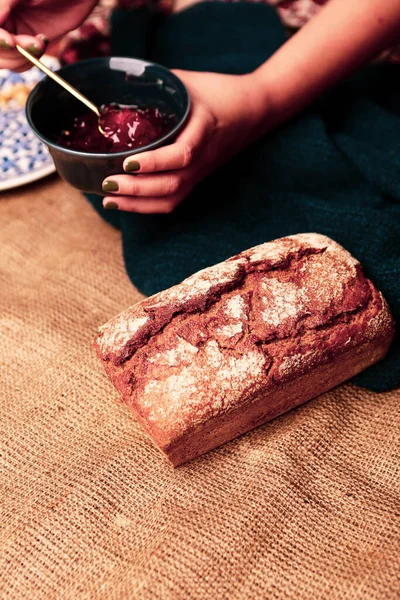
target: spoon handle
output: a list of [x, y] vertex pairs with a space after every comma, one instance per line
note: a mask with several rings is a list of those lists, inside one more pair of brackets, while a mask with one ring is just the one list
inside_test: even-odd
[[98, 107], [71, 85], [61, 77], [50, 69], [42, 62], [36, 58], [26, 50], [17, 44], [16, 45], [16, 49], [27, 59], [37, 67], [48, 76], [74, 96], [83, 103], [99, 117], [102, 115]]

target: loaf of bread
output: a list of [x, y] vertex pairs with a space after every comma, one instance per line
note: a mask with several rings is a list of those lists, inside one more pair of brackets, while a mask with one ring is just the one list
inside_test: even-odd
[[100, 329], [95, 346], [110, 379], [153, 440], [176, 467], [260, 425], [341, 383], [384, 357], [393, 338], [394, 324], [387, 305], [381, 294], [364, 275], [361, 265], [346, 250], [330, 239], [319, 234], [307, 233], [282, 238], [247, 250], [221, 263], [198, 272], [181, 283], [144, 300], [116, 316]]

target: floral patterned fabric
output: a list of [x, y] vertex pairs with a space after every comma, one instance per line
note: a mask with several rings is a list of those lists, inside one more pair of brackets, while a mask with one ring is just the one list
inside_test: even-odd
[[[146, 5], [155, 11], [167, 14], [172, 11], [173, 0], [99, 0], [98, 4], [92, 13], [80, 27], [67, 35], [60, 46], [59, 59], [65, 65], [81, 59], [99, 56], [107, 56], [110, 51], [109, 39], [110, 19], [112, 11], [116, 8], [132, 10], [141, 6]], [[286, 28], [290, 31], [295, 31], [301, 27], [321, 10], [322, 6], [330, 0], [247, 0], [255, 2], [265, 2], [274, 6]], [[400, 45], [384, 52], [380, 58], [387, 61], [400, 63]], [[219, 0], [223, 1], [236, 1], [234, 0]]]

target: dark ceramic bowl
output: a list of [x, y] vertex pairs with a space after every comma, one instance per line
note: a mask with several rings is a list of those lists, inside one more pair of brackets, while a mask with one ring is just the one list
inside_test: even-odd
[[63, 179], [79, 190], [103, 195], [101, 183], [108, 176], [123, 172], [122, 164], [125, 158], [139, 152], [154, 149], [172, 142], [185, 123], [190, 109], [190, 100], [188, 92], [181, 80], [165, 67], [138, 59], [117, 57], [84, 60], [64, 67], [57, 72], [98, 106], [114, 102], [122, 104], [156, 107], [163, 112], [176, 114], [177, 122], [173, 129], [161, 138], [136, 150], [129, 149], [118, 153], [99, 154], [72, 150], [62, 147], [55, 141], [67, 123], [84, 111], [85, 106], [48, 77], [44, 78], [32, 91], [27, 100], [26, 111], [28, 122], [33, 131], [49, 149], [58, 172]]

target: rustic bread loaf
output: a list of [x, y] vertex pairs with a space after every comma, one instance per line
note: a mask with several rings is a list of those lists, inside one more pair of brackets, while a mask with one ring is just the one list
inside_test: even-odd
[[393, 321], [384, 298], [365, 276], [359, 263], [345, 250], [329, 238], [310, 233], [291, 236], [258, 246], [195, 274], [180, 284], [146, 299], [118, 315], [101, 328], [94, 345], [111, 380], [155, 442], [175, 466], [194, 458], [332, 388], [384, 357], [393, 337]]

